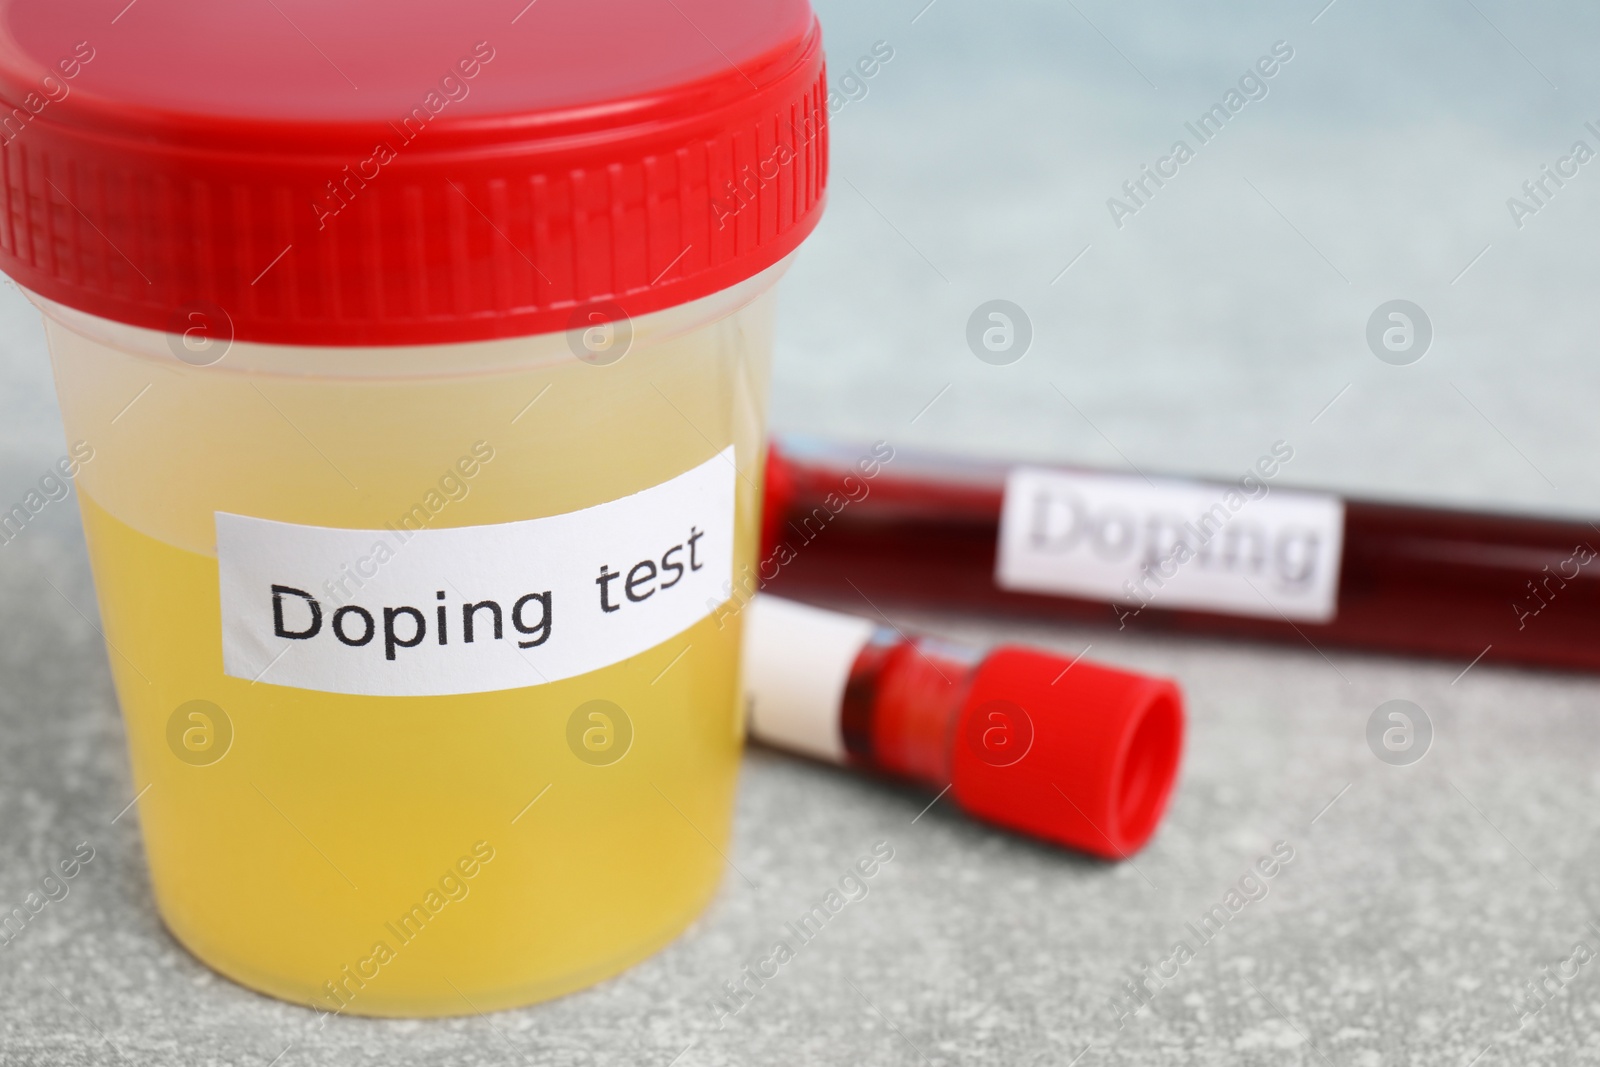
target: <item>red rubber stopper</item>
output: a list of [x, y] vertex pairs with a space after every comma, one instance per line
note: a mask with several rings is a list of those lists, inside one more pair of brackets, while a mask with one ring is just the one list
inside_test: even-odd
[[1026, 648], [1007, 646], [993, 650], [980, 664], [958, 718], [951, 765], [954, 798], [974, 817], [1110, 859], [1122, 859], [1142, 848], [1160, 821], [1174, 784], [1183, 744], [1184, 716], [1181, 692], [1171, 681], [1066, 659]]

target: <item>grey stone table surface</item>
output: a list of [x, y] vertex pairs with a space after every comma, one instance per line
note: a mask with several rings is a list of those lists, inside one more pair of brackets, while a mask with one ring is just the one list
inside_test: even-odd
[[[1371, 656], [933, 616], [893, 607], [896, 622], [982, 640], [1019, 639], [1178, 677], [1189, 698], [1191, 739], [1169, 819], [1132, 863], [1095, 863], [980, 827], [930, 796], [758, 749], [743, 767], [731, 857], [752, 884], [730, 874], [710, 909], [666, 951], [596, 988], [527, 1010], [433, 1022], [337, 1021], [318, 1031], [310, 1012], [252, 994], [204, 969], [167, 935], [152, 908], [125, 750], [72, 503], [53, 505], [0, 553], [0, 909], [10, 909], [80, 840], [96, 850], [82, 876], [0, 953], [0, 1064], [673, 1064], [856, 1062], [880, 1064], [1564, 1064], [1600, 1062], [1600, 969], [1574, 960], [1600, 947], [1600, 682], [1590, 677]], [[1182, 473], [1234, 475], [1280, 438], [1297, 448], [1287, 479], [1357, 493], [1593, 516], [1600, 513], [1594, 250], [1600, 183], [1590, 163], [1526, 215], [1507, 203], [1600, 122], [1599, 14], [1581, 5], [1242, 3], [1204, 14], [1191, 4], [828, 0], [819, 2], [838, 91], [830, 213], [784, 282], [773, 392], [774, 423], [842, 438]], [[0, 501], [17, 500], [64, 448], [36, 313], [10, 288], [0, 289]], [[879, 878], [724, 1028], [711, 1003], [778, 932], [878, 840], [896, 851]], [[1115, 217], [1110, 201], [1280, 40], [1295, 51], [1267, 87], [1131, 216]], [[1127, 1018], [1117, 1006], [1274, 847], [1294, 857], [1169, 979], [1148, 979], [1149, 1005]], [[963, 341], [968, 315], [995, 296], [1023, 306], [1035, 334], [1027, 358], [1004, 368], [978, 362]], [[1393, 297], [1420, 303], [1435, 327], [1427, 358], [1403, 368], [1376, 360], [1362, 334], [1371, 311]], [[1380, 762], [1365, 741], [1369, 715], [1389, 699], [1415, 701], [1435, 725], [1431, 750], [1410, 767]], [[845, 73], [881, 41], [894, 53], [870, 78]], [[1552, 988], [1543, 1010], [1523, 1016], [1530, 982]]]
[[[1588, 964], [1528, 1018], [1525, 988], [1600, 940], [1597, 680], [1496, 668], [1275, 648], [1121, 638], [1108, 631], [1029, 628], [905, 614], [895, 620], [976, 639], [1015, 638], [1182, 678], [1193, 732], [1169, 819], [1150, 846], [1127, 864], [1096, 863], [984, 828], [928, 795], [759, 749], [747, 756], [737, 804], [731, 870], [711, 908], [672, 946], [613, 980], [545, 1005], [478, 1018], [407, 1022], [338, 1019], [319, 1029], [313, 1012], [254, 994], [206, 970], [167, 935], [152, 905], [134, 813], [119, 721], [92, 615], [90, 581], [77, 544], [45, 536], [17, 542], [0, 576], [0, 903], [16, 904], [56, 859], [88, 840], [96, 858], [0, 955], [0, 1064], [460, 1064], [1043, 1063], [1334, 1063], [1341, 1065], [1600, 1062], [1596, 964]], [[844, 909], [731, 1020], [714, 1006], [732, 981], [878, 841], [895, 850], [864, 898]], [[1436, 728], [1431, 750], [1411, 767], [1380, 763], [1364, 739], [1371, 709], [1397, 696], [1424, 707]], [[1274, 849], [1293, 856], [1271, 879], [1244, 883], [1252, 898], [1205, 944], [1190, 931]], [[1195, 951], [1168, 981], [1154, 975], [1180, 939]], [[1128, 981], [1147, 980], [1149, 1005], [1129, 1015]]]

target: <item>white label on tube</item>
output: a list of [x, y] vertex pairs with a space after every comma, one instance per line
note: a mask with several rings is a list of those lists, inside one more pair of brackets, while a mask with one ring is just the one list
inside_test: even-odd
[[570, 513], [494, 525], [412, 530], [361, 530], [298, 525], [217, 512], [216, 523], [224, 671], [232, 677], [317, 691], [380, 696], [438, 696], [522, 688], [584, 674], [639, 654], [681, 633], [724, 601], [732, 573], [736, 474], [731, 447], [692, 470], [630, 496]]
[[1336, 612], [1344, 510], [1342, 501], [1333, 495], [1276, 489], [1257, 479], [1245, 486], [1022, 467], [1011, 470], [1006, 484], [997, 557], [996, 583], [1004, 589], [1108, 601], [1138, 609], [1144, 606], [1318, 622], [1330, 621]]
[[751, 731], [761, 742], [832, 762], [843, 762], [846, 754], [840, 727], [844, 693], [853, 663], [874, 632], [873, 624], [863, 619], [823, 610], [762, 594], [754, 598], [746, 610], [744, 638], [744, 687], [749, 706]]

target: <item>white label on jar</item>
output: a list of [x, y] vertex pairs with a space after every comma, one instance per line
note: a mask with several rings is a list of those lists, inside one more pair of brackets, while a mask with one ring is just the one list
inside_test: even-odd
[[706, 616], [725, 600], [732, 573], [736, 471], [731, 447], [692, 470], [632, 495], [575, 512], [502, 524], [434, 529], [358, 530], [299, 525], [217, 512], [216, 519], [224, 671], [231, 677], [325, 692], [389, 696], [450, 695], [520, 688], [565, 679], [617, 663], [666, 641]]
[[996, 583], [1007, 590], [1065, 595], [1142, 607], [1207, 610], [1220, 613], [1323, 622], [1335, 617], [1343, 532], [1343, 502], [1333, 495], [1275, 489], [1255, 478], [1251, 487], [1019, 467], [1008, 474], [997, 557]]

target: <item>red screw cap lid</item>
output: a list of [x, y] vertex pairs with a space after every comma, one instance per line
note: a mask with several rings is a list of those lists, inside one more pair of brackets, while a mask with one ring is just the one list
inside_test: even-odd
[[598, 303], [634, 316], [704, 296], [756, 274], [792, 251], [820, 216], [827, 165], [825, 87], [819, 28], [806, 0], [452, 0], [276, 0], [233, 5], [201, 0], [0, 0], [0, 269], [47, 298], [117, 321], [159, 329], [185, 328], [194, 307], [221, 309], [240, 339], [298, 344], [381, 345], [463, 341], [563, 330]]
[[1147, 842], [1164, 812], [1177, 772], [1183, 742], [1184, 714], [1180, 690], [1170, 681], [1080, 662], [1065, 670], [1071, 661], [1030, 649], [1007, 646], [992, 651], [980, 666], [959, 716], [952, 756], [953, 792], [958, 803], [971, 814], [1036, 836], [1111, 859], [1125, 858]]

